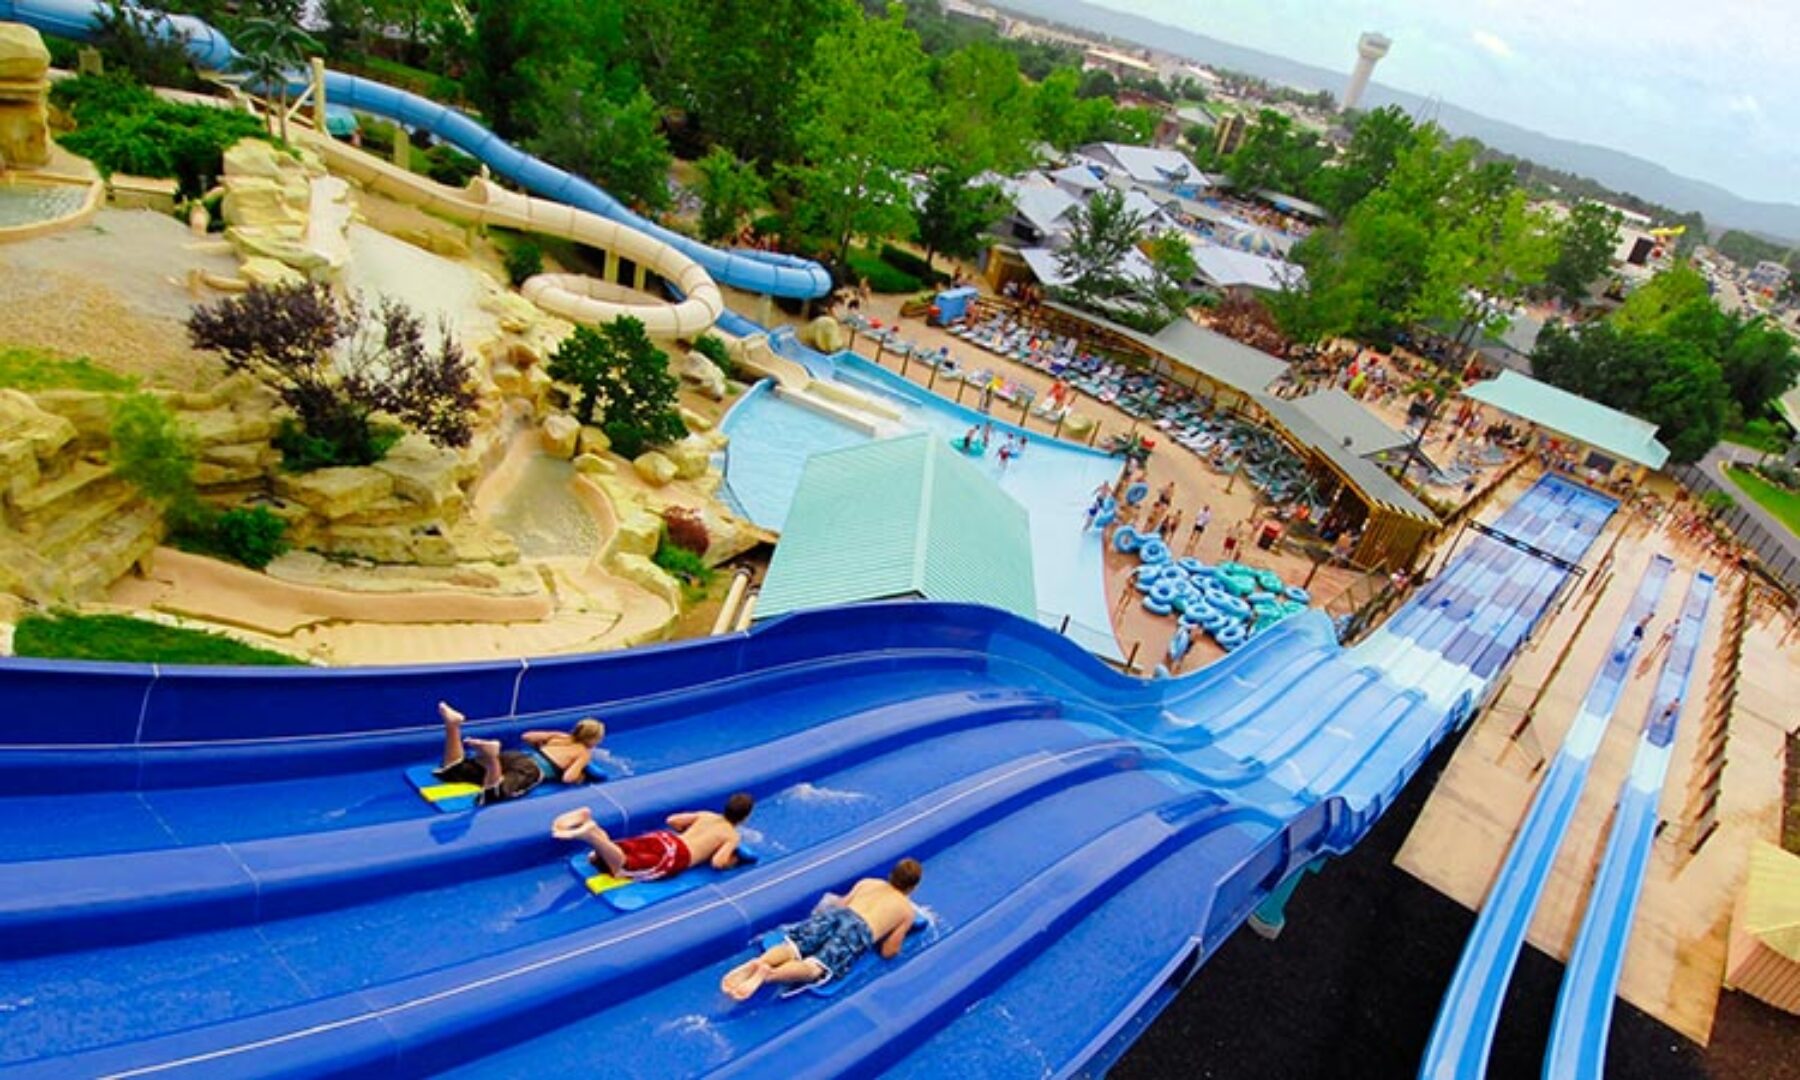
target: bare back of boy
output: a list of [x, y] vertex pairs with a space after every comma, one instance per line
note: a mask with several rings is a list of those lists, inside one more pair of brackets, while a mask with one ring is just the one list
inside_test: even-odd
[[710, 862], [717, 868], [723, 869], [733, 865], [740, 840], [739, 830], [721, 814], [710, 811], [694, 811], [671, 815], [665, 823], [680, 836], [687, 847], [694, 865]]
[[844, 901], [844, 905], [863, 919], [884, 958], [891, 959], [898, 954], [915, 919], [915, 908], [908, 896], [885, 880], [865, 877], [855, 884]]

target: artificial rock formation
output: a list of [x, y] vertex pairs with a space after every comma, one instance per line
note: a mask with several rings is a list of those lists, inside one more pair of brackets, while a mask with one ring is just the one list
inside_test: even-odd
[[34, 168], [48, 164], [50, 157], [47, 108], [49, 53], [36, 29], [18, 23], [0, 23], [0, 168]]
[[296, 276], [314, 280], [334, 280], [349, 257], [342, 230], [348, 227], [348, 211], [315, 203], [315, 191], [328, 202], [341, 203], [348, 198], [348, 186], [327, 176], [318, 161], [303, 151], [299, 156], [283, 152], [261, 139], [243, 139], [225, 151], [221, 213], [227, 225], [225, 235], [244, 259], [257, 262], [259, 278], [270, 277], [269, 261], [289, 268]]

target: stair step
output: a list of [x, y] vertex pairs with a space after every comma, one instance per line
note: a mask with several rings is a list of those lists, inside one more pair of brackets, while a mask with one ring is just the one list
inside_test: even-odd
[[79, 459], [61, 475], [47, 480], [19, 495], [13, 502], [18, 511], [29, 518], [58, 502], [74, 495], [90, 485], [110, 479], [114, 474], [112, 466]]

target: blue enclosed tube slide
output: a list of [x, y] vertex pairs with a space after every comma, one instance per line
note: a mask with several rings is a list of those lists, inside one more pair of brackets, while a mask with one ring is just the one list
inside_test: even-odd
[[1446, 994], [1425, 1052], [1420, 1075], [1427, 1080], [1475, 1080], [1483, 1076], [1507, 988], [1531, 921], [1578, 803], [1593, 759], [1613, 713], [1643, 638], [1633, 631], [1651, 615], [1673, 568], [1673, 562], [1660, 554], [1651, 560], [1579, 711], [1530, 806], [1516, 838], [1485, 901]]
[[[328, 70], [325, 81], [327, 100], [425, 131], [471, 155], [497, 175], [539, 195], [618, 222], [670, 245], [705, 268], [715, 281], [750, 292], [795, 299], [812, 299], [827, 294], [833, 285], [830, 273], [816, 262], [780, 253], [717, 249], [641, 217], [595, 184], [516, 148], [461, 112], [433, 100], [358, 76]], [[100, 0], [0, 0], [0, 21], [17, 21], [60, 37], [83, 41], [92, 36], [105, 6]], [[231, 69], [238, 54], [219, 30], [193, 16], [169, 15], [166, 23], [147, 24], [181, 37], [194, 64], [204, 69], [224, 71]]]
[[1543, 1073], [1546, 1080], [1574, 1080], [1602, 1076], [1614, 1000], [1658, 822], [1658, 806], [1667, 774], [1678, 720], [1686, 695], [1715, 581], [1708, 573], [1695, 574], [1677, 621], [1674, 638], [1658, 679], [1630, 771], [1621, 792], [1607, 846], [1561, 986]]

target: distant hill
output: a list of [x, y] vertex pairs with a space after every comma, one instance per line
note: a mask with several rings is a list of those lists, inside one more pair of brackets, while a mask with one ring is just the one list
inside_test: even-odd
[[[1453, 134], [1476, 138], [1497, 150], [1592, 179], [1612, 189], [1679, 210], [1698, 210], [1713, 228], [1737, 228], [1789, 243], [1800, 243], [1800, 205], [1748, 200], [1712, 183], [1686, 177], [1630, 153], [1546, 135], [1445, 102], [1394, 89], [1377, 82], [1371, 84], [1364, 102], [1373, 107], [1395, 104], [1416, 115], [1432, 118]], [[1005, 0], [997, 5], [1024, 15], [1082, 28], [1306, 90], [1342, 91], [1350, 62], [1350, 45], [1346, 43], [1345, 71], [1334, 71], [1077, 0]]]

